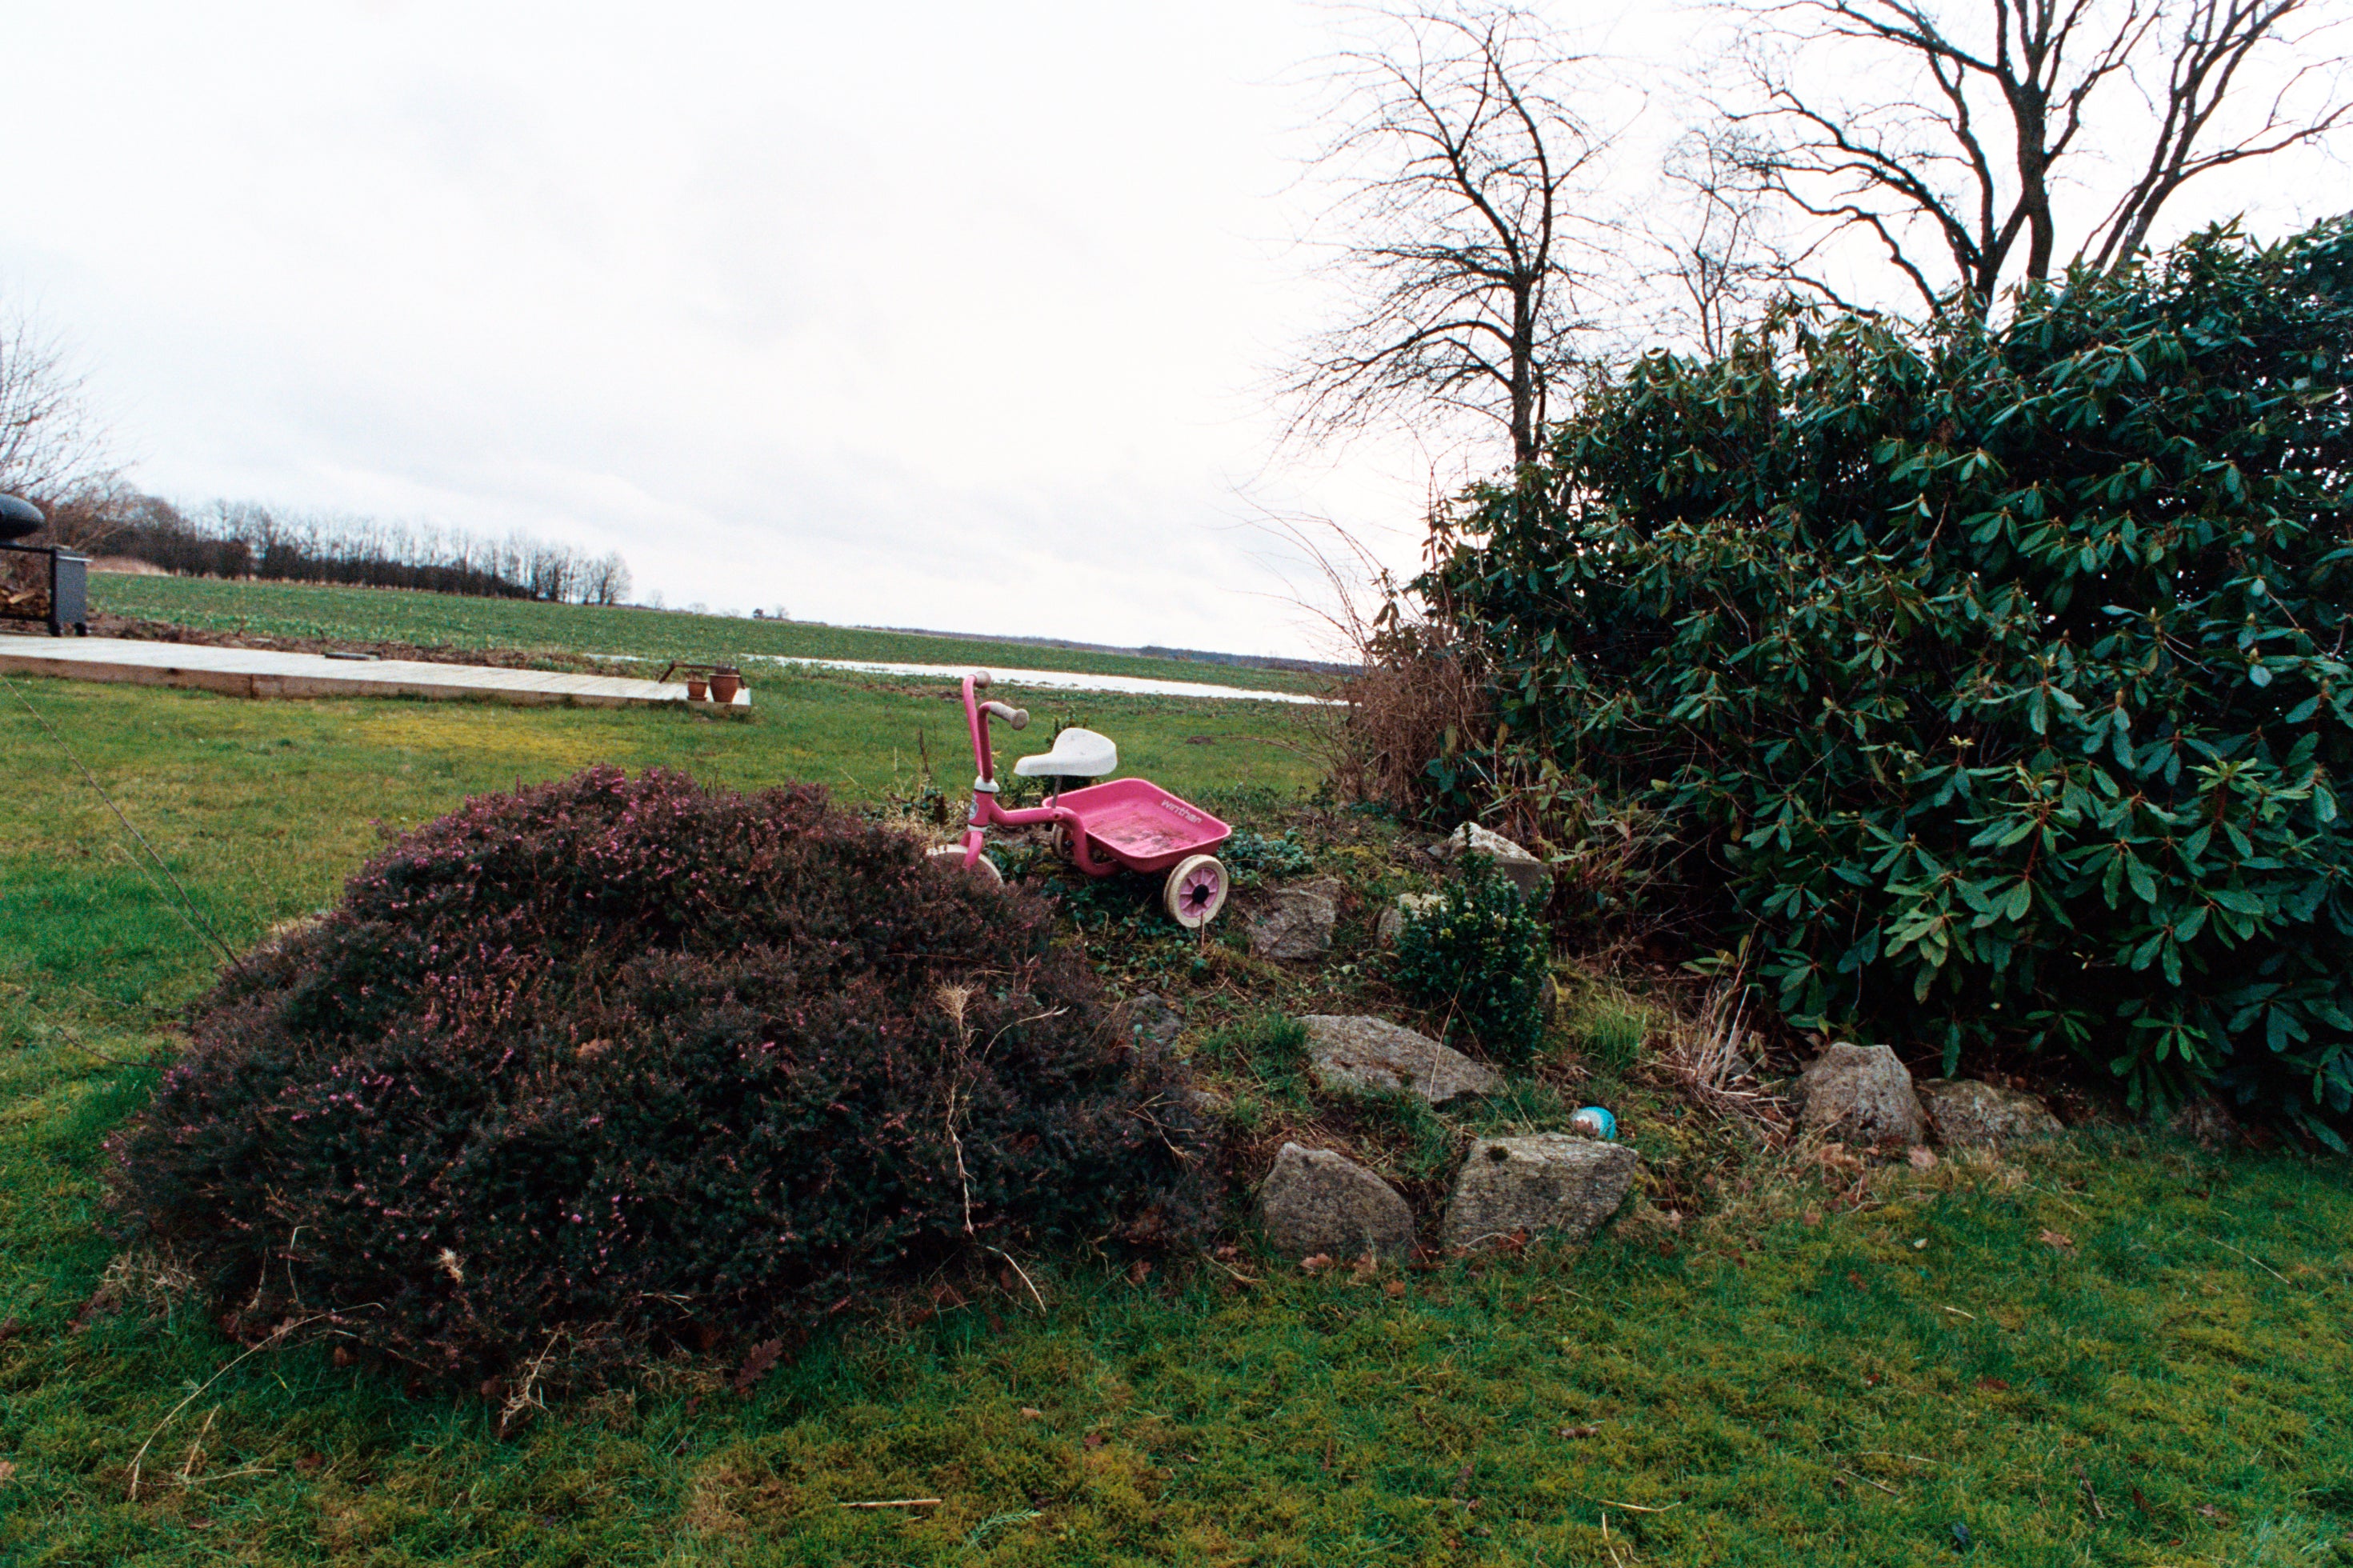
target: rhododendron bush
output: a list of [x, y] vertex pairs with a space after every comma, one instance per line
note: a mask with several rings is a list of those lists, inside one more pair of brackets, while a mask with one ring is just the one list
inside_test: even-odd
[[2154, 261], [2026, 292], [1989, 321], [1963, 311], [1926, 326], [1782, 309], [1712, 360], [1652, 354], [1597, 386], [1512, 485], [1480, 489], [1441, 522], [1428, 590], [1490, 660], [1498, 739], [1440, 765], [1466, 815], [1493, 805], [1487, 783], [1558, 768], [1656, 825], [1724, 949], [1745, 943], [1791, 1022], [1942, 1051], [1947, 1073], [1978, 1050], [2068, 1049], [2107, 1068], [2148, 1110], [2218, 1090], [2342, 1149], [2353, 1112], [2353, 822], [2341, 805], [2353, 758], [2353, 220], [2339, 217], [2271, 247], [2213, 230]]
[[557, 784], [481, 798], [402, 839], [362, 869], [332, 912], [246, 958], [196, 1012], [192, 1048], [115, 1145], [120, 1200], [155, 1238], [197, 1266], [248, 1333], [304, 1318], [437, 1377], [486, 1376], [549, 1350], [765, 1336], [861, 1299], [865, 1288], [991, 1248], [1164, 1237], [1187, 1222], [1193, 1150], [1179, 1067], [1126, 1037], [1080, 957], [1050, 944], [1050, 911], [1037, 897], [928, 864], [919, 842], [839, 812], [813, 786], [744, 795], [702, 788], [680, 774], [596, 769]]

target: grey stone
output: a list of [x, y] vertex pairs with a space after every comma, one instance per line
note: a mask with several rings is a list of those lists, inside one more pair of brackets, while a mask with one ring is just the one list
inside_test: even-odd
[[1631, 1187], [1641, 1160], [1633, 1149], [1559, 1132], [1518, 1137], [1480, 1139], [1474, 1142], [1460, 1172], [1443, 1224], [1441, 1241], [1448, 1247], [1474, 1247], [1516, 1233], [1560, 1235], [1585, 1240], [1615, 1215]]
[[2055, 1135], [2064, 1129], [2041, 1100], [2031, 1094], [1975, 1080], [1936, 1079], [1917, 1081], [1915, 1090], [1938, 1142], [1949, 1147], [1997, 1148], [2020, 1140]]
[[1320, 1254], [1352, 1260], [1368, 1253], [1387, 1258], [1409, 1253], [1414, 1242], [1414, 1218], [1405, 1200], [1379, 1176], [1335, 1152], [1283, 1143], [1260, 1191], [1260, 1219], [1271, 1247], [1287, 1257], [1301, 1258]]
[[2168, 1129], [2177, 1135], [2191, 1139], [2209, 1150], [2220, 1150], [2236, 1143], [2241, 1136], [2237, 1121], [2229, 1109], [2217, 1098], [2206, 1096], [2186, 1102], [2168, 1121]]
[[1139, 1044], [1165, 1047], [1174, 1044], [1183, 1029], [1183, 1016], [1165, 999], [1155, 994], [1143, 993], [1133, 997], [1126, 1005], [1126, 1024], [1131, 1035]]
[[1250, 947], [1255, 957], [1277, 960], [1303, 960], [1319, 957], [1330, 950], [1336, 916], [1336, 900], [1322, 891], [1296, 888], [1277, 889], [1250, 925]]
[[1393, 904], [1382, 911], [1377, 921], [1376, 937], [1379, 946], [1394, 946], [1400, 935], [1407, 917], [1429, 910], [1440, 902], [1441, 895], [1435, 893], [1409, 893], [1398, 895]]
[[1802, 1072], [1796, 1086], [1803, 1128], [1864, 1143], [1896, 1142], [1908, 1145], [1923, 1142], [1926, 1118], [1907, 1070], [1890, 1047], [1839, 1042], [1828, 1046]]
[[1514, 884], [1530, 905], [1540, 906], [1549, 899], [1552, 879], [1550, 867], [1513, 840], [1474, 823], [1465, 823], [1445, 840], [1431, 848], [1430, 853], [1440, 860], [1451, 862], [1471, 849], [1485, 854], [1493, 860], [1497, 870]]
[[1321, 1087], [1330, 1089], [1412, 1094], [1436, 1106], [1465, 1095], [1487, 1094], [1502, 1087], [1503, 1080], [1495, 1072], [1434, 1039], [1384, 1019], [1366, 1016], [1304, 1016], [1299, 1020], [1308, 1033], [1311, 1071]]

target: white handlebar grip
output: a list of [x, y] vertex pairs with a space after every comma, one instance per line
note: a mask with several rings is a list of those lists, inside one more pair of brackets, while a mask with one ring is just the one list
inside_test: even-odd
[[976, 689], [986, 689], [991, 683], [991, 677], [988, 671], [982, 669], [977, 669], [972, 672], [971, 679]]
[[1008, 716], [1009, 724], [1016, 731], [1025, 729], [1029, 720], [1029, 710], [1025, 709], [1012, 709]]

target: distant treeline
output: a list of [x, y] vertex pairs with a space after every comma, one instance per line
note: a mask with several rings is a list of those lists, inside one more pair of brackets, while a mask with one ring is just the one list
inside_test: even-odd
[[408, 589], [480, 596], [598, 605], [622, 604], [631, 589], [628, 569], [617, 552], [594, 558], [572, 547], [517, 533], [497, 540], [454, 528], [348, 514], [290, 511], [251, 502], [216, 501], [187, 511], [159, 497], [114, 495], [76, 518], [52, 513], [53, 531], [86, 552], [139, 560], [179, 575], [248, 578]]
[[987, 641], [1058, 649], [1208, 663], [1229, 667], [1335, 676], [1353, 676], [1362, 672], [1360, 665], [1319, 661], [1275, 656], [1253, 656], [1154, 646], [1123, 647], [1051, 637], [944, 631], [913, 627], [880, 626], [864, 629], [962, 641]]

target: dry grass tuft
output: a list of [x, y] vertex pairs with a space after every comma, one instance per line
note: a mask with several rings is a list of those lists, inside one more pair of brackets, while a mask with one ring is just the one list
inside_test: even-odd
[[1793, 1124], [1787, 1100], [1767, 1092], [1758, 1082], [1757, 1064], [1766, 1044], [1750, 1024], [1750, 999], [1754, 990], [1743, 972], [1736, 971], [1710, 984], [1694, 1017], [1677, 1019], [1666, 1048], [1653, 1062], [1653, 1071], [1682, 1092], [1696, 1107], [1721, 1119], [1747, 1121], [1773, 1144], [1787, 1141]]
[[138, 1246], [119, 1255], [107, 1265], [84, 1312], [92, 1317], [102, 1311], [135, 1309], [152, 1316], [166, 1315], [197, 1289], [197, 1278], [167, 1250]]
[[1428, 622], [1368, 632], [1360, 648], [1361, 672], [1340, 685], [1345, 717], [1325, 732], [1321, 761], [1335, 789], [1345, 798], [1379, 802], [1404, 815], [1418, 815], [1428, 792], [1430, 762], [1474, 742], [1492, 727], [1483, 668], [1474, 650], [1443, 623]]

